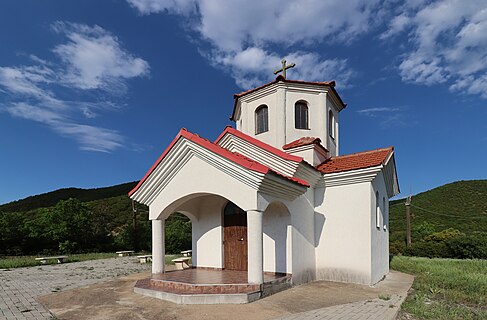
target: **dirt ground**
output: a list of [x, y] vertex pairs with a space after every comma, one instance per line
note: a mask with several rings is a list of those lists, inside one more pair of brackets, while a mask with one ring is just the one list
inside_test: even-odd
[[196, 319], [200, 320], [211, 319], [268, 319], [296, 313], [335, 305], [376, 298], [380, 295], [388, 295], [406, 292], [410, 287], [413, 280], [412, 276], [392, 271], [385, 280], [373, 287], [353, 284], [319, 281], [295, 287], [249, 304], [233, 305], [180, 305], [133, 293], [133, 286], [138, 279], [149, 277], [149, 273], [139, 273], [106, 282], [64, 292], [56, 293], [40, 297], [38, 300], [43, 304], [59, 319], [129, 320], [134, 319]]

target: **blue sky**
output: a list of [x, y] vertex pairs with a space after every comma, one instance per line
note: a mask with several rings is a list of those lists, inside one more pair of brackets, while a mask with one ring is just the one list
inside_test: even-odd
[[233, 94], [274, 79], [273, 71], [283, 56], [298, 66], [288, 72], [288, 78], [311, 81], [337, 80], [337, 89], [348, 106], [340, 115], [340, 153], [344, 154], [394, 145], [402, 195], [420, 192], [452, 181], [487, 178], [487, 4], [483, 1], [405, 1], [351, 0], [345, 5], [340, 1], [277, 1], [172, 0], [48, 1], [5, 0], [0, 6], [0, 203], [66, 187], [101, 187], [140, 179], [182, 127], [213, 140], [228, 124], [233, 104]]

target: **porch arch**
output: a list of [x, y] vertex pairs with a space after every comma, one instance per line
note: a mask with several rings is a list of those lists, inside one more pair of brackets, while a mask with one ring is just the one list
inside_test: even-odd
[[264, 271], [268, 272], [285, 273], [292, 273], [292, 234], [291, 215], [286, 205], [279, 201], [272, 201], [266, 208], [263, 214], [263, 234]]
[[192, 259], [193, 266], [219, 269], [224, 268], [223, 225], [222, 215], [226, 204], [230, 202], [237, 204], [232, 199], [228, 199], [220, 195], [208, 193], [192, 193], [183, 196], [170, 203], [158, 215], [154, 214], [157, 218], [152, 221], [163, 221], [172, 214], [176, 212], [181, 213], [190, 218], [192, 225], [192, 242], [191, 249], [193, 254]]

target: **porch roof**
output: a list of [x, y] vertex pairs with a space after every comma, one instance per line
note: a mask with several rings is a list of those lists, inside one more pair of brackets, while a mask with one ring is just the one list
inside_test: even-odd
[[221, 141], [226, 134], [230, 134], [240, 138], [258, 147], [279, 157], [285, 160], [289, 160], [290, 161], [299, 163], [303, 161], [304, 159], [298, 156], [292, 155], [279, 149], [261, 141], [246, 134], [238, 130], [237, 130], [230, 126], [227, 126], [225, 129], [215, 141], [214, 143], [217, 144]]
[[[251, 159], [239, 153], [230, 151], [220, 146], [219, 145], [190, 132], [183, 127], [171, 143], [156, 161], [145, 175], [139, 182], [134, 189], [131, 190], [128, 194], [130, 198], [144, 183], [163, 160], [174, 146], [180, 139], [186, 139], [193, 142], [202, 147], [239, 165], [249, 170], [257, 172], [266, 175], [268, 174], [273, 175], [304, 187], [309, 187], [310, 185], [307, 181], [298, 178], [285, 175], [276, 171], [261, 163]], [[287, 155], [291, 157], [298, 158], [293, 156]]]

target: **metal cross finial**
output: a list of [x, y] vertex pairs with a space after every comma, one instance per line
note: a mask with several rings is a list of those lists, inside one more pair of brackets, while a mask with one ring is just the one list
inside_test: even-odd
[[295, 67], [295, 63], [291, 63], [290, 65], [286, 66], [286, 60], [284, 59], [281, 60], [282, 68], [274, 71], [274, 74], [278, 74], [278, 73], [282, 72], [282, 76], [286, 79], [286, 70], [291, 68]]

